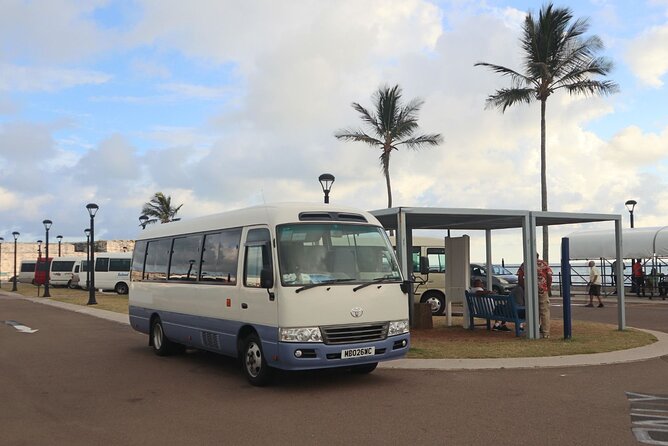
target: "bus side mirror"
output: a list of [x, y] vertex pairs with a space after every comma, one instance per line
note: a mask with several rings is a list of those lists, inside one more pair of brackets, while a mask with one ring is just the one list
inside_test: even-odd
[[262, 270], [261, 268], [260, 279], [260, 284], [261, 288], [265, 288], [268, 289], [273, 288], [274, 284], [273, 276], [272, 271], [270, 268], [263, 268]]
[[420, 274], [423, 275], [428, 275], [429, 273], [429, 261], [427, 257], [425, 256], [421, 256], [420, 259]]

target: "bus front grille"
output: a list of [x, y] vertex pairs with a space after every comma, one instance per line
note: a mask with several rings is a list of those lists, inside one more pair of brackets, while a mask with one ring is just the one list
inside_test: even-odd
[[325, 326], [320, 328], [323, 336], [323, 340], [325, 344], [349, 344], [360, 343], [383, 340], [387, 337], [388, 323], [377, 323], [375, 324], [347, 325], [339, 326]]

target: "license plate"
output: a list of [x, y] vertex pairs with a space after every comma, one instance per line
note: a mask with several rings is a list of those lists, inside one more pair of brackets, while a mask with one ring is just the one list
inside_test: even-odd
[[375, 355], [375, 347], [366, 347], [362, 348], [356, 348], [344, 350], [341, 353], [341, 358], [344, 359], [360, 357], [371, 356]]

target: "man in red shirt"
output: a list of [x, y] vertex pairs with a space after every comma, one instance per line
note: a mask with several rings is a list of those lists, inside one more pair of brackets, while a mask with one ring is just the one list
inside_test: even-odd
[[[539, 304], [540, 334], [542, 338], [549, 338], [550, 332], [550, 319], [549, 296], [552, 283], [552, 279], [553, 273], [548, 263], [540, 259], [537, 253], [537, 279]], [[523, 262], [517, 273], [518, 277], [518, 285], [526, 289], [524, 282], [525, 274]]]

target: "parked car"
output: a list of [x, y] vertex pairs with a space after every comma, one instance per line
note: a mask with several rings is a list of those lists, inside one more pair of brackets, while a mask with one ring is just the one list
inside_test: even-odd
[[[497, 294], [509, 294], [517, 285], [518, 280], [517, 275], [513, 274], [507, 269], [500, 265], [492, 265], [492, 276], [493, 280], [491, 290]], [[470, 264], [471, 286], [476, 279], [482, 280], [484, 288], [490, 289], [487, 285], [487, 273], [485, 265], [481, 264]]]

